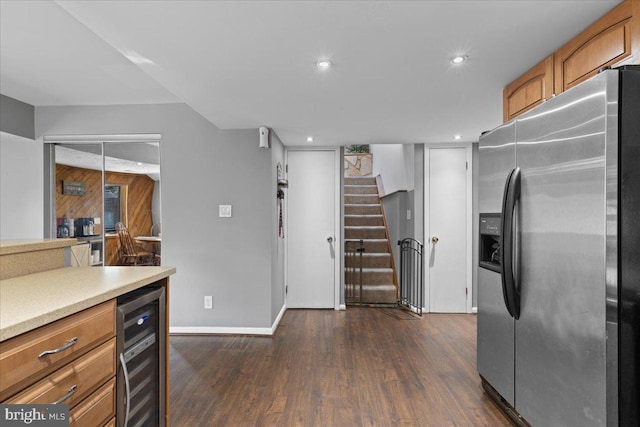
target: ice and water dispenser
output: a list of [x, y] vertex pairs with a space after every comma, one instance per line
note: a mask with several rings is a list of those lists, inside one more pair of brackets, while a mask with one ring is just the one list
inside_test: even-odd
[[500, 250], [500, 220], [501, 222], [500, 213], [481, 213], [479, 231], [480, 237], [479, 242], [480, 246], [479, 251], [479, 266], [499, 273], [501, 269]]

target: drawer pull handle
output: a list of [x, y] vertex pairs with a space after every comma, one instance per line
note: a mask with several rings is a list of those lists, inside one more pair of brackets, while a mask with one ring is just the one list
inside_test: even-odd
[[77, 343], [78, 339], [77, 337], [73, 337], [67, 342], [58, 348], [57, 349], [44, 351], [38, 355], [39, 360], [40, 359], [47, 355], [56, 354], [61, 352], [73, 346]]
[[70, 387], [67, 393], [59, 399], [52, 403], [53, 404], [61, 404], [75, 394], [75, 393], [77, 389], [77, 385], [72, 385], [74, 386]]

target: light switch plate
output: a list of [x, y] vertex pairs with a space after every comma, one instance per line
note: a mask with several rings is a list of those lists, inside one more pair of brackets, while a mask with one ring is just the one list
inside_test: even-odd
[[219, 217], [232, 217], [232, 205], [219, 205]]
[[407, 220], [411, 220], [411, 210], [407, 210], [406, 212], [406, 216]]

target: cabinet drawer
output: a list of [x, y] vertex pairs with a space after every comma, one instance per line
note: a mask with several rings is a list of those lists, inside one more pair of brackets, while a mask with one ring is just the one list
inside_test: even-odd
[[115, 416], [115, 378], [113, 378], [99, 389], [77, 405], [74, 409], [70, 411], [70, 426], [79, 427], [89, 427], [102, 426]]
[[116, 425], [116, 423], [115, 418], [112, 418], [107, 424], [106, 423], [104, 427], [115, 427]]
[[3, 403], [26, 404], [43, 404], [56, 402], [68, 404], [72, 408], [110, 378], [115, 376], [115, 358], [116, 340], [113, 338], [106, 343], [76, 360], [66, 365]]
[[[0, 401], [49, 374], [109, 338], [115, 336], [115, 300], [111, 300], [32, 331], [0, 343]], [[57, 353], [46, 354], [42, 352], [58, 349]], [[69, 346], [74, 338], [76, 343]]]

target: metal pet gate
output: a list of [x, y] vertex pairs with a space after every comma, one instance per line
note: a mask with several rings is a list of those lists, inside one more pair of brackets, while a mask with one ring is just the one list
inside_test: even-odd
[[345, 244], [345, 304], [358, 304], [362, 303], [362, 283], [363, 255], [365, 251], [363, 239], [358, 241], [347, 241]]
[[421, 316], [422, 312], [424, 297], [423, 266], [422, 258], [423, 250], [423, 244], [417, 240], [410, 238], [406, 238], [398, 242], [400, 249], [400, 261], [399, 298], [398, 303], [399, 307], [405, 308]]

